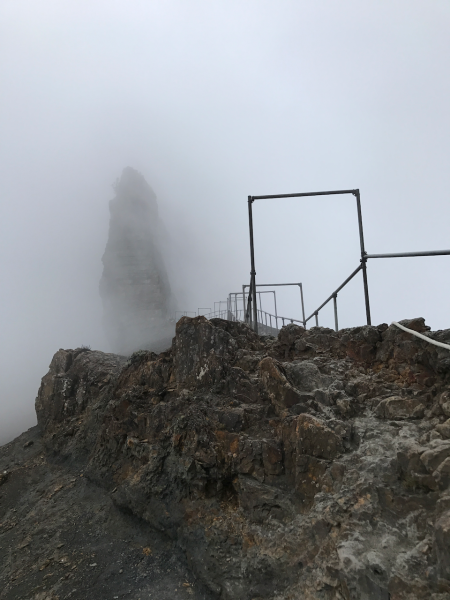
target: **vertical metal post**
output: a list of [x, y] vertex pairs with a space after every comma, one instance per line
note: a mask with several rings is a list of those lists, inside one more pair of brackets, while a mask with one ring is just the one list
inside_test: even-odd
[[251, 275], [253, 303], [254, 332], [258, 333], [257, 311], [256, 292], [256, 273], [255, 269], [254, 248], [253, 231], [252, 208], [253, 198], [250, 196], [248, 196], [249, 223], [250, 242], [251, 260]]
[[300, 282], [299, 286], [300, 290], [302, 308], [303, 324], [304, 328], [306, 329], [306, 319], [304, 305], [304, 301], [303, 294], [302, 285]]
[[338, 321], [337, 302], [337, 295], [336, 293], [333, 297], [334, 309], [335, 327], [336, 333], [338, 330]]
[[316, 326], [319, 326], [318, 318], [318, 314], [316, 311], [315, 316]]
[[363, 278], [364, 291], [366, 312], [367, 325], [371, 325], [371, 320], [370, 307], [368, 286], [367, 275], [367, 267], [366, 265], [367, 261], [365, 248], [364, 241], [363, 228], [361, 207], [360, 198], [360, 193], [359, 188], [353, 192], [356, 198], [357, 204], [358, 220], [360, 241], [361, 253], [361, 258]]
[[245, 297], [245, 287], [243, 284], [242, 288], [243, 302], [243, 318], [244, 322], [247, 322], [246, 315]]
[[277, 318], [278, 320], [277, 310], [276, 297], [276, 293], [274, 290], [274, 297], [275, 315], [276, 325], [276, 329], [278, 329]]

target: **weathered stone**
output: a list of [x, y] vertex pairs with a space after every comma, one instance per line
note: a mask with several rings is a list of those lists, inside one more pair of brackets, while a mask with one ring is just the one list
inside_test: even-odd
[[447, 511], [438, 519], [435, 525], [435, 538], [437, 557], [437, 565], [440, 576], [445, 579], [450, 579], [450, 511]]
[[448, 439], [450, 438], [450, 419], [449, 419], [443, 423], [436, 426], [436, 429], [440, 434], [443, 438]]
[[287, 359], [293, 355], [296, 348], [296, 344], [302, 337], [305, 334], [306, 330], [302, 327], [292, 323], [291, 323], [282, 327], [279, 333], [277, 343], [277, 348], [283, 358]]
[[377, 345], [381, 340], [381, 332], [383, 326], [377, 327], [366, 326], [348, 330], [344, 330], [341, 335], [341, 340], [349, 357], [359, 362], [369, 363], [374, 360], [376, 353]]
[[375, 410], [375, 413], [378, 417], [388, 419], [415, 419], [420, 418], [424, 415], [425, 407], [421, 401], [416, 398], [411, 398], [394, 396], [383, 400], [378, 404]]
[[450, 456], [450, 441], [433, 440], [430, 444], [431, 448], [423, 453], [420, 457], [421, 462], [422, 462], [429, 472], [435, 471], [439, 466], [446, 458]]
[[272, 403], [276, 410], [281, 414], [284, 409], [289, 408], [301, 402], [302, 398], [295, 388], [289, 383], [285, 375], [283, 365], [271, 357], [266, 357], [259, 363], [262, 383], [269, 396]]
[[333, 380], [331, 377], [321, 374], [319, 369], [313, 361], [306, 360], [304, 361], [295, 361], [283, 364], [288, 379], [297, 390], [304, 392], [312, 392], [318, 389], [327, 388], [332, 384]]

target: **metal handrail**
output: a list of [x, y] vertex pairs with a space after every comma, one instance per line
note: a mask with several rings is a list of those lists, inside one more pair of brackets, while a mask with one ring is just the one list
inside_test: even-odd
[[305, 320], [305, 324], [313, 317], [315, 316], [316, 322], [316, 326], [319, 326], [318, 319], [318, 314], [321, 309], [333, 298], [334, 304], [335, 330], [338, 331], [338, 325], [337, 302], [337, 295], [353, 278], [363, 267], [361, 263], [353, 272], [319, 307]]
[[[274, 315], [265, 311], [260, 310], [262, 309], [257, 309], [257, 313], [260, 317], [259, 323], [264, 325], [278, 330], [278, 319], [282, 319], [283, 326], [285, 325], [285, 321], [292, 323], [300, 323], [303, 327], [303, 321], [281, 316], [279, 315]], [[269, 326], [266, 319], [265, 323], [262, 317], [263, 313], [267, 318], [269, 316], [270, 324]], [[274, 328], [271, 320], [272, 316], [275, 320], [276, 325]]]

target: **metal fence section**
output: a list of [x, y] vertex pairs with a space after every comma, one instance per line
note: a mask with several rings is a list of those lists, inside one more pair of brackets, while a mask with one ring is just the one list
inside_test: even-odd
[[[357, 275], [358, 271], [362, 271], [367, 325], [371, 325], [371, 318], [367, 274], [367, 260], [378, 258], [394, 258], [428, 256], [450, 255], [450, 250], [443, 250], [381, 254], [368, 254], [365, 249], [360, 193], [359, 188], [349, 190], [336, 190], [332, 191], [254, 196], [248, 196], [249, 231], [250, 245], [250, 257], [251, 263], [250, 280], [249, 291], [249, 296], [246, 313], [246, 320], [258, 333], [258, 310], [256, 302], [256, 279], [253, 226], [252, 206], [255, 200], [274, 199], [351, 194], [355, 196], [357, 209], [358, 229], [360, 245], [360, 265], [307, 319], [303, 310], [303, 323], [304, 327], [311, 318], [315, 317], [315, 325], [319, 326], [318, 315], [320, 310], [333, 299], [334, 311], [335, 329], [338, 330], [337, 294]], [[303, 306], [303, 295], [302, 297], [302, 308]]]
[[367, 262], [364, 239], [361, 206], [359, 189], [354, 189], [350, 190], [335, 190], [331, 191], [285, 194], [253, 196], [248, 196], [249, 228], [250, 237], [251, 279], [250, 283], [253, 295], [253, 318], [255, 331], [258, 331], [258, 326], [256, 310], [256, 277], [254, 249], [252, 206], [255, 200], [273, 199], [277, 199], [299, 197], [306, 197], [330, 195], [338, 195], [351, 194], [355, 196], [357, 206], [358, 226], [361, 254], [361, 268], [363, 275], [363, 280], [365, 301], [367, 324], [371, 325], [370, 307], [367, 277], [366, 262]]
[[[302, 321], [292, 319], [288, 319], [293, 322], [300, 322], [306, 328], [305, 310], [304, 306], [303, 287], [301, 282], [297, 282], [295, 283], [287, 283], [265, 284], [256, 284], [256, 287], [277, 287], [294, 286], [298, 286], [300, 291], [301, 306], [303, 319]], [[246, 285], [242, 285], [244, 295], [245, 293], [245, 289], [252, 286]], [[276, 301], [275, 299], [275, 316], [277, 319]], [[251, 293], [249, 292], [250, 303], [251, 301]]]

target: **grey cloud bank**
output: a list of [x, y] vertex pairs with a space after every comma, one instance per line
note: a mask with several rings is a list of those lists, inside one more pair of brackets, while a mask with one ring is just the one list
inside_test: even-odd
[[[186, 311], [210, 305], [249, 281], [247, 195], [360, 187], [367, 249], [370, 253], [449, 248], [450, 130], [449, 36], [450, 10], [447, 2], [274, 2], [97, 2], [4, 2], [0, 6], [1, 150], [0, 255], [2, 277], [0, 383], [0, 444], [34, 423], [34, 396], [55, 350], [85, 344], [100, 349], [111, 349], [102, 328], [102, 307], [98, 289], [108, 231], [108, 203], [114, 195], [111, 185], [128, 164], [142, 173], [156, 193], [161, 216], [168, 230], [169, 248], [164, 257], [174, 295]], [[303, 281], [307, 313], [316, 307], [358, 264], [357, 220], [353, 197], [259, 202], [254, 208], [257, 281]], [[422, 315], [433, 329], [448, 327], [449, 257], [369, 262], [369, 285], [374, 323]], [[338, 296], [341, 327], [364, 323], [362, 284], [358, 277]], [[279, 293], [279, 312], [295, 318], [301, 313], [296, 292]], [[332, 325], [332, 307], [321, 317], [321, 324]]]

